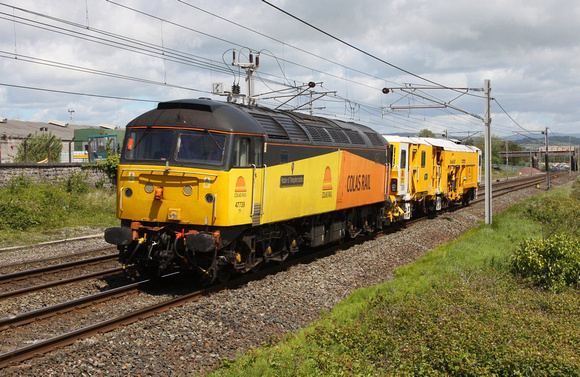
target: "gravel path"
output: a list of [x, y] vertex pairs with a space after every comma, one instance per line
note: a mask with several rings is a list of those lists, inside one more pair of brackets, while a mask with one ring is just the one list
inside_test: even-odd
[[[211, 296], [105, 334], [87, 339], [65, 348], [1, 371], [2, 376], [34, 375], [39, 376], [152, 376], [200, 374], [216, 366], [222, 358], [230, 358], [273, 337], [298, 330], [317, 319], [322, 311], [327, 311], [357, 288], [378, 284], [391, 278], [395, 268], [409, 263], [430, 250], [461, 235], [464, 231], [484, 221], [484, 204], [478, 203], [462, 210], [443, 214], [434, 219], [410, 226], [388, 235], [305, 265], [293, 267], [286, 271], [257, 282], [252, 282], [240, 288]], [[512, 204], [541, 192], [537, 189], [527, 189], [516, 193], [494, 198], [492, 211], [499, 213]], [[3, 254], [0, 254], [0, 265], [4, 264]], [[567, 178], [561, 184], [570, 183]]]

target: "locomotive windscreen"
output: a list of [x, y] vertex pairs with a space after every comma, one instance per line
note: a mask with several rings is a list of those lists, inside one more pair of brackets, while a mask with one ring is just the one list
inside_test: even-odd
[[208, 131], [180, 130], [146, 128], [144, 129], [134, 129], [129, 132], [126, 144], [125, 151], [123, 155], [125, 161], [142, 160], [173, 160], [184, 163], [222, 164], [223, 160], [224, 151], [226, 140], [226, 136], [222, 134], [214, 134]]

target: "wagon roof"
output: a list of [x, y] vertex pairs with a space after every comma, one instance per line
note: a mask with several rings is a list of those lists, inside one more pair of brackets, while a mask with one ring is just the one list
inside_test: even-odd
[[442, 148], [445, 150], [454, 151], [473, 152], [480, 151], [477, 147], [468, 145], [458, 144], [450, 140], [446, 139], [427, 138], [421, 137], [405, 137], [393, 135], [382, 135], [386, 140], [391, 143], [401, 142], [405, 143], [418, 144], [429, 145]]

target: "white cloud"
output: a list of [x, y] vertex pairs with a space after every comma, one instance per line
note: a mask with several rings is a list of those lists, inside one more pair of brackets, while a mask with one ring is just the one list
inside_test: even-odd
[[[220, 1], [164, 0], [146, 2], [134, 0], [88, 1], [8, 0], [16, 6], [40, 15], [0, 5], [1, 58], [0, 115], [41, 121], [68, 118], [67, 108], [75, 107], [75, 122], [87, 124], [123, 124], [155, 104], [14, 88], [5, 84], [61, 91], [155, 100], [207, 96], [213, 82], [223, 82], [228, 88], [236, 78], [237, 68], [231, 66], [231, 49], [237, 49], [239, 59], [247, 59], [248, 49], [263, 51], [258, 76], [268, 82], [257, 81], [257, 92], [277, 87], [274, 82], [304, 83], [311, 80], [324, 82], [324, 89], [338, 92], [320, 101], [321, 113], [354, 117], [380, 127], [400, 127], [392, 130], [454, 127], [459, 130], [478, 128], [478, 121], [460, 114], [433, 110], [407, 111], [407, 115], [387, 111], [383, 119], [381, 107], [390, 107], [389, 101], [424, 104], [423, 99], [403, 97], [401, 93], [385, 96], [379, 92], [382, 87], [413, 83], [424, 85], [425, 81], [398, 70], [395, 66], [447, 86], [482, 87], [484, 79], [491, 79], [492, 94], [512, 116], [522, 120], [521, 125], [537, 128], [548, 125], [557, 133], [578, 132], [580, 112], [575, 102], [579, 85], [580, 48], [578, 43], [580, 6], [561, 0], [549, 2], [535, 0], [493, 1], [361, 0], [269, 0], [275, 5], [327, 32], [391, 64], [383, 64], [297, 21], [259, 0]], [[26, 62], [24, 55], [128, 77], [124, 79]], [[504, 136], [520, 129], [493, 103], [494, 118], [501, 119], [497, 131]], [[481, 97], [464, 96], [452, 102], [478, 115], [484, 111]], [[443, 101], [451, 101], [458, 93], [438, 91], [430, 93]], [[42, 30], [35, 21], [57, 25], [59, 29]], [[64, 24], [40, 16], [48, 15], [68, 21]], [[364, 105], [360, 111], [348, 110], [356, 102]], [[174, 52], [159, 55], [160, 45]], [[206, 12], [223, 17], [242, 26], [237, 26]], [[27, 18], [24, 24], [11, 16]], [[350, 105], [339, 101], [348, 97]], [[96, 33], [95, 28], [111, 34]], [[155, 85], [144, 80], [168, 85]]]

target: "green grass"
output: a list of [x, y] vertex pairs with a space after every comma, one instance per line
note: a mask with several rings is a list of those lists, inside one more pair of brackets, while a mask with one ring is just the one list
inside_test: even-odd
[[[509, 272], [509, 259], [520, 243], [530, 235], [542, 235], [542, 225], [524, 214], [528, 205], [522, 202], [494, 218], [494, 224], [469, 231], [457, 240], [437, 248], [413, 264], [397, 269], [394, 279], [378, 286], [358, 290], [306, 329], [245, 353], [234, 360], [225, 362], [211, 376], [447, 376], [580, 376], [580, 296], [577, 287], [566, 287], [557, 293], [527, 283]], [[567, 190], [549, 191], [550, 196], [567, 195]]]
[[112, 189], [90, 188], [86, 182], [86, 175], [79, 174], [57, 184], [37, 184], [22, 176], [13, 178], [6, 187], [0, 189], [0, 236], [2, 240], [0, 247], [5, 247], [31, 244], [51, 240], [85, 235], [89, 232], [101, 231], [104, 227], [119, 223], [115, 216], [115, 193]]

